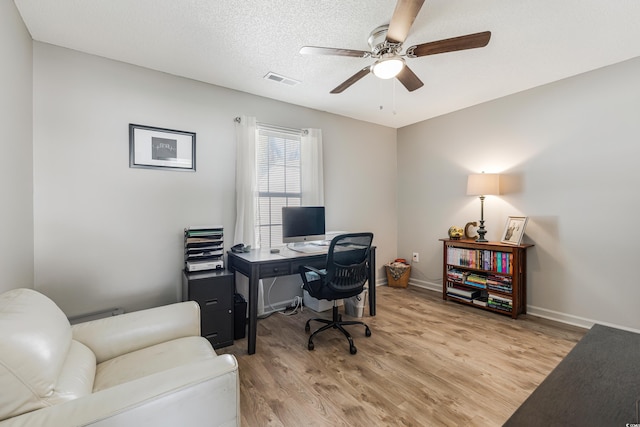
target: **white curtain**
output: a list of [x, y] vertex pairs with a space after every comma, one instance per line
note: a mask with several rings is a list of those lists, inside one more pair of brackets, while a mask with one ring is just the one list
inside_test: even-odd
[[304, 206], [324, 206], [323, 169], [322, 140], [322, 134], [321, 129], [304, 129], [301, 138], [301, 168], [302, 172], [301, 183], [301, 189], [302, 193], [301, 204]]
[[256, 247], [255, 236], [256, 198], [256, 141], [257, 137], [256, 118], [248, 116], [242, 116], [236, 122], [236, 220], [234, 238], [234, 244], [242, 243]]

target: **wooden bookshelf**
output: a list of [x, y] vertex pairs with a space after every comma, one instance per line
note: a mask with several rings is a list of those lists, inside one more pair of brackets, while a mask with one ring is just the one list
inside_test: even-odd
[[519, 314], [526, 314], [526, 250], [534, 245], [528, 244], [514, 245], [497, 242], [480, 243], [473, 240], [440, 239], [443, 243], [443, 283], [442, 296], [444, 300], [453, 301], [502, 314], [509, 315], [515, 320]]

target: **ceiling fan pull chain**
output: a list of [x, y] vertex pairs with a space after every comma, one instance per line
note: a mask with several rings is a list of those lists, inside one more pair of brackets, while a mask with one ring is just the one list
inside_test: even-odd
[[392, 104], [393, 102], [392, 111], [393, 115], [396, 115], [396, 81], [394, 78], [392, 81], [393, 84], [392, 89]]

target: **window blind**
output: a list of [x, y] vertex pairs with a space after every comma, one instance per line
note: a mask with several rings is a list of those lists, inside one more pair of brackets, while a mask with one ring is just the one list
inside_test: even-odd
[[283, 206], [300, 206], [302, 194], [301, 189], [301, 132], [289, 129], [283, 129], [261, 124], [257, 124], [258, 138], [256, 150], [257, 186], [258, 196], [256, 226], [256, 241], [263, 247], [282, 245], [282, 218], [281, 211]]

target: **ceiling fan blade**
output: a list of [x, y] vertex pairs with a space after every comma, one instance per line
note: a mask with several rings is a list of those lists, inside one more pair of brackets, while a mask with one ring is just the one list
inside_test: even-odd
[[405, 87], [409, 92], [415, 91], [424, 85], [424, 84], [410, 68], [406, 64], [401, 71], [396, 77]]
[[370, 65], [362, 69], [349, 78], [330, 92], [332, 94], [337, 94], [342, 92], [361, 79], [370, 73]]
[[424, 2], [424, 0], [398, 0], [397, 4], [390, 22], [386, 38], [387, 41], [391, 43], [403, 43], [407, 36], [412, 25]]
[[487, 45], [490, 39], [491, 35], [490, 31], [483, 32], [425, 43], [418, 45], [409, 47], [406, 51], [406, 55], [409, 57], [419, 57], [447, 52], [463, 50], [483, 47]]
[[299, 52], [300, 54], [321, 55], [329, 55], [340, 56], [357, 57], [364, 58], [369, 57], [372, 53], [365, 51], [336, 48], [321, 47], [309, 46], [303, 46]]

